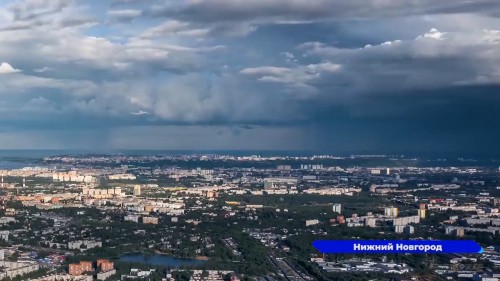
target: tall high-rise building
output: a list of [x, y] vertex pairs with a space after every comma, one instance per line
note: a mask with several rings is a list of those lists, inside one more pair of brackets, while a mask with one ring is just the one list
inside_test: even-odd
[[403, 233], [404, 231], [404, 227], [406, 226], [399, 225], [395, 225], [394, 228], [395, 233]]
[[68, 268], [68, 272], [69, 274], [74, 276], [81, 275], [83, 273], [80, 264], [69, 264]]
[[92, 262], [88, 261], [80, 261], [80, 263], [78, 264], [69, 264], [68, 271], [69, 274], [74, 276], [77, 275], [83, 275], [81, 274], [85, 272], [89, 272], [93, 271]]
[[105, 272], [110, 271], [114, 269], [114, 264], [108, 260], [106, 259], [98, 259], [97, 262], [97, 267], [100, 268], [101, 272]]
[[424, 204], [419, 204], [418, 216], [422, 219], [425, 219], [426, 215], [426, 205]]
[[133, 191], [133, 195], [136, 196], [140, 196], [141, 194], [141, 186], [139, 185], [135, 185]]
[[446, 227], [445, 232], [446, 234], [458, 237], [463, 237], [464, 235], [464, 228], [460, 227], [456, 227], [448, 226], [450, 227]]
[[333, 211], [334, 212], [340, 214], [341, 214], [342, 207], [341, 204], [335, 203], [337, 204], [334, 204], [332, 209]]
[[418, 215], [421, 219], [425, 219], [426, 217], [426, 210], [424, 209], [419, 209], [418, 211]]
[[385, 216], [392, 217], [397, 217], [398, 215], [398, 208], [394, 207], [386, 207], [384, 210], [384, 212]]

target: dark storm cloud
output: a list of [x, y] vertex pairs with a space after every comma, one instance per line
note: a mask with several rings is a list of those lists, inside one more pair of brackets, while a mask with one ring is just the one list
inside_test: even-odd
[[[21, 139], [39, 140], [40, 145], [50, 143], [51, 135], [57, 136], [57, 144], [63, 146], [67, 139], [82, 146], [86, 142], [113, 147], [202, 148], [310, 148], [339, 150], [416, 149], [469, 150], [479, 139], [484, 146], [475, 151], [491, 149], [499, 137], [491, 128], [498, 120], [499, 104], [496, 92], [500, 83], [500, 27], [496, 18], [500, 4], [493, 0], [471, 1], [328, 0], [226, 1], [83, 0], [67, 1], [19, 0], [0, 5], [0, 62], [3, 66], [0, 76], [0, 138], [14, 145]], [[80, 136], [83, 141], [77, 143], [71, 134]]]
[[[332, 107], [316, 104], [309, 106], [315, 109], [311, 114], [311, 119], [316, 121], [311, 123], [311, 133], [324, 136], [315, 140], [316, 148], [329, 147], [331, 151], [347, 151], [354, 152], [358, 149], [368, 152], [406, 153], [435, 152], [438, 156], [448, 153], [463, 154], [479, 154], [487, 156], [500, 156], [498, 150], [494, 149], [496, 143], [500, 142], [500, 133], [494, 129], [500, 121], [500, 98], [498, 94], [500, 86], [489, 86], [485, 87], [458, 87], [435, 90], [406, 92], [402, 95], [397, 96], [381, 93], [368, 96], [358, 100], [350, 106], [336, 106]], [[360, 115], [360, 111], [372, 112]]]
[[334, 0], [316, 0], [312, 1], [290, 0], [277, 0], [273, 1], [259, 0], [246, 1], [240, 0], [227, 1], [223, 0], [213, 0], [209, 1], [192, 1], [177, 5], [171, 2], [154, 7], [153, 14], [157, 16], [176, 17], [190, 21], [215, 22], [240, 21], [273, 22], [316, 21], [330, 19], [367, 19], [385, 17], [393, 17], [415, 15], [423, 15], [447, 13], [483, 13], [494, 16], [499, 11], [498, 2], [494, 0], [478, 0], [474, 1], [458, 0], [449, 0], [435, 1], [431, 0], [415, 1], [393, 0], [378, 1], [374, 0], [354, 0], [350, 1]]

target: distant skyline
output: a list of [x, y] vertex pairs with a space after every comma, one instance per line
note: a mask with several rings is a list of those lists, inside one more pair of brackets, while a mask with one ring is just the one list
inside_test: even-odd
[[74, 149], [97, 150], [142, 149], [179, 150], [293, 150], [322, 151], [336, 153], [427, 153], [465, 155], [498, 155], [500, 112], [500, 2], [496, 0], [443, 0], [439, 1], [367, 0], [185, 0], [7, 0], [0, 3], [0, 149]]

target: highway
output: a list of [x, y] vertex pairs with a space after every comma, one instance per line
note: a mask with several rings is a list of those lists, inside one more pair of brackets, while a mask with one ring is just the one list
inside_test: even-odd
[[309, 278], [307, 278], [307, 279], [292, 266], [285, 260], [282, 258], [277, 258], [270, 254], [268, 256], [273, 263], [283, 274], [287, 280], [292, 281], [302, 281], [313, 280]]

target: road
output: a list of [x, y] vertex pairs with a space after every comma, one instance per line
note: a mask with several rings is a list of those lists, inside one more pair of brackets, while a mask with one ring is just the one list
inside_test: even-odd
[[292, 281], [303, 281], [312, 280], [308, 278], [307, 279], [283, 258], [277, 258], [270, 254], [268, 256], [273, 263], [283, 274], [287, 280]]

